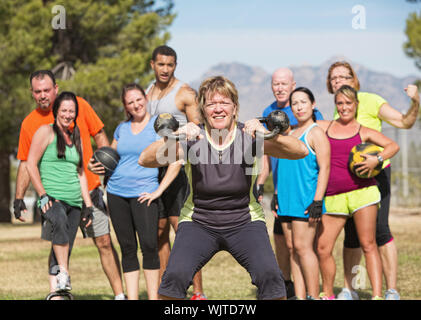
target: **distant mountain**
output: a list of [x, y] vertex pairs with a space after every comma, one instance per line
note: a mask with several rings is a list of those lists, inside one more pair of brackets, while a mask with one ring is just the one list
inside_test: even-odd
[[[331, 119], [333, 114], [334, 107], [333, 100], [333, 96], [327, 92], [326, 85], [326, 80], [328, 68], [333, 62], [341, 60], [349, 61], [357, 73], [361, 86], [361, 91], [366, 91], [380, 94], [384, 98], [395, 108], [403, 111], [408, 109], [409, 105], [409, 99], [406, 95], [404, 88], [409, 84], [413, 83], [418, 78], [411, 76], [402, 78], [396, 77], [390, 74], [373, 71], [344, 57], [335, 56], [319, 66], [288, 66], [294, 72], [294, 76], [298, 86], [305, 86], [312, 90], [316, 99], [317, 107], [322, 113], [325, 119]], [[238, 63], [222, 63], [213, 67], [205, 73], [198, 79], [190, 84], [193, 88], [198, 89], [201, 82], [205, 78], [216, 75], [222, 75], [230, 79], [236, 86], [239, 92], [240, 102], [240, 120], [243, 121], [261, 115], [265, 107], [274, 101], [274, 99], [271, 89], [271, 75], [264, 70], [258, 67], [254, 67]]]

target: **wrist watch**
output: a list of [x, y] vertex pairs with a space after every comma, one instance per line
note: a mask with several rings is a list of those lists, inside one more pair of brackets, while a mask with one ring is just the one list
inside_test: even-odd
[[378, 154], [377, 157], [377, 159], [381, 165], [384, 161], [384, 160], [382, 156]]

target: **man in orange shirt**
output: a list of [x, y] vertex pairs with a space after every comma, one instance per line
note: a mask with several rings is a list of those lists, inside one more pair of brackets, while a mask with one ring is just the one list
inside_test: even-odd
[[[84, 237], [88, 236], [92, 238], [99, 251], [102, 266], [117, 300], [124, 298], [120, 267], [118, 256], [111, 241], [109, 220], [103, 199], [103, 191], [99, 188], [101, 184], [99, 177], [86, 169], [93, 154], [91, 140], [93, 136], [98, 148], [109, 145], [109, 141], [103, 129], [104, 125], [91, 106], [84, 99], [77, 97], [79, 108], [79, 114], [77, 120], [77, 124], [80, 130], [82, 144], [84, 168], [92, 201], [95, 207], [92, 225], [85, 230], [82, 229]], [[14, 203], [14, 213], [17, 220], [26, 221], [21, 215], [21, 211], [26, 211], [26, 206], [23, 199], [30, 182], [30, 178], [26, 168], [26, 162], [33, 135], [41, 125], [53, 123], [54, 119], [52, 112], [52, 107], [59, 90], [52, 72], [48, 70], [39, 70], [30, 75], [31, 93], [38, 107], [22, 121], [19, 139], [19, 145], [17, 157], [20, 161], [17, 173], [15, 198]], [[57, 263], [53, 252], [51, 252], [49, 262], [50, 290], [55, 292], [55, 276], [57, 272]], [[51, 225], [43, 220], [42, 233], [42, 238], [48, 241], [51, 234]]]

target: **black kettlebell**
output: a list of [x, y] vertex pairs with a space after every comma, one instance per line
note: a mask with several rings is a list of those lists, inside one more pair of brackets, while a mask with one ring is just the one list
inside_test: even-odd
[[183, 136], [179, 135], [175, 135], [173, 132], [179, 129], [179, 122], [176, 120], [174, 116], [169, 113], [162, 113], [157, 116], [157, 117], [154, 123], [154, 129], [156, 133], [162, 137], [167, 137], [170, 139], [174, 140], [178, 140], [183, 139]]
[[290, 125], [289, 119], [285, 112], [281, 110], [274, 110], [266, 117], [260, 117], [256, 118], [262, 123], [266, 123], [267, 128], [270, 132], [266, 134], [264, 134], [264, 138], [265, 140], [273, 138], [275, 135], [284, 133], [289, 127]]
[[68, 291], [56, 291], [58, 292], [53, 292], [48, 294], [45, 299], [46, 300], [51, 300], [55, 297], [61, 297], [65, 299], [63, 300], [74, 300], [74, 296]]

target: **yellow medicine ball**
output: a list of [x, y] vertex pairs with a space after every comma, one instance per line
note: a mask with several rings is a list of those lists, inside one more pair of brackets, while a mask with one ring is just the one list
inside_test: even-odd
[[[353, 147], [350, 152], [349, 157], [348, 163], [350, 171], [360, 178], [369, 178], [367, 173], [361, 175], [355, 170], [358, 168], [358, 164], [366, 160], [361, 154], [376, 155], [382, 151], [380, 147], [374, 144], [370, 143], [362, 143]], [[383, 163], [379, 163], [374, 169], [370, 177], [373, 177], [377, 175], [381, 172]]]

